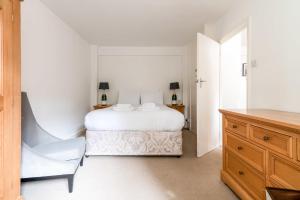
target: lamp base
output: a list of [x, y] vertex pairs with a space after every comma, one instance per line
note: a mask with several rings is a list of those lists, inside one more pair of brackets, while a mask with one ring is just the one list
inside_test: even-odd
[[174, 90], [174, 94], [172, 96], [172, 105], [177, 105], [177, 96]]
[[102, 106], [103, 105], [107, 105], [107, 96], [104, 92], [104, 94], [102, 94], [101, 101]]

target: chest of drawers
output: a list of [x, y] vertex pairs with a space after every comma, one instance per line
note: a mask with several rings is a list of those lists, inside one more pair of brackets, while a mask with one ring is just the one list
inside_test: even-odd
[[268, 110], [258, 110], [219, 110], [222, 114], [223, 158], [223, 165], [221, 173], [221, 179], [242, 199], [265, 199], [265, 187], [275, 187], [289, 189], [295, 189], [300, 190], [300, 114]]

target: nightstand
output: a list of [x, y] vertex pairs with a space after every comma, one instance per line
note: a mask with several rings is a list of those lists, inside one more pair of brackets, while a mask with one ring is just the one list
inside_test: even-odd
[[100, 109], [102, 109], [107, 108], [113, 106], [109, 104], [106, 105], [98, 104], [93, 106], [95, 110]]
[[167, 105], [167, 106], [180, 112], [183, 114], [184, 114], [185, 109], [185, 105], [181, 104], [182, 105], [172, 105], [171, 104]]

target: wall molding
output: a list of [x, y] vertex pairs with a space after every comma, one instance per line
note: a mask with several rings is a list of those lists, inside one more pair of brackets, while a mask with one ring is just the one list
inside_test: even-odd
[[[106, 56], [166, 56], [180, 56], [182, 59], [183, 72], [181, 81], [182, 81], [182, 90], [180, 95], [183, 102], [187, 107], [185, 114], [187, 118], [190, 118], [189, 114], [190, 106], [189, 108], [190, 100], [190, 85], [189, 80], [190, 76], [189, 65], [187, 62], [187, 53], [186, 46], [126, 46], [100, 46], [92, 45], [92, 55], [93, 53], [92, 60], [91, 73], [93, 78], [91, 80], [91, 107], [98, 102], [98, 94], [96, 87], [99, 81], [99, 74], [98, 69], [102, 58]], [[95, 48], [97, 49], [95, 53]]]
[[99, 47], [98, 50], [98, 55], [101, 56], [150, 56], [184, 56], [185, 54], [185, 48], [183, 47]]

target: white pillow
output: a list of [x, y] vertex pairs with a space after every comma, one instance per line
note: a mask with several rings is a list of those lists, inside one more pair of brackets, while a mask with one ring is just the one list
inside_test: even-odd
[[142, 104], [147, 103], [163, 104], [163, 92], [159, 91], [155, 91], [157, 92], [142, 92], [141, 95], [141, 102]]
[[123, 91], [119, 91], [118, 104], [126, 104], [139, 105], [140, 103], [140, 96], [139, 92], [132, 91], [128, 91], [122, 90]]

